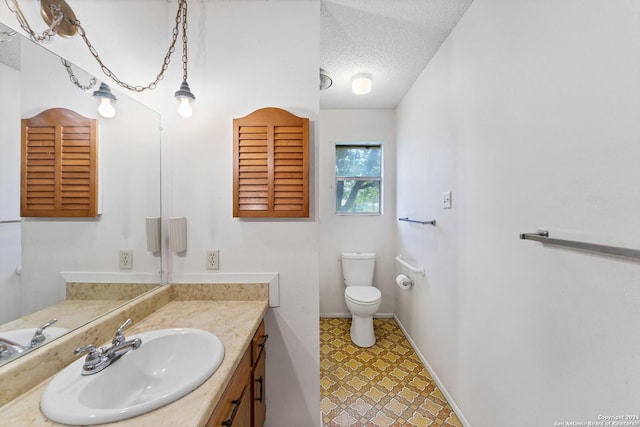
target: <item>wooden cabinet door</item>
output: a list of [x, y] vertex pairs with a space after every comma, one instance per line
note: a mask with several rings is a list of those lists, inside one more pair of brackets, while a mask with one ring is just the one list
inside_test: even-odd
[[233, 217], [243, 217], [281, 218], [286, 217], [309, 217], [309, 119], [296, 116], [282, 109], [269, 107], [257, 110], [247, 116], [233, 120], [234, 132]]
[[252, 427], [252, 414], [251, 387], [250, 380], [251, 376], [250, 351], [247, 350], [220, 400], [213, 413], [205, 427]]
[[22, 119], [21, 178], [21, 217], [98, 217], [98, 155], [97, 120], [87, 118], [73, 111], [62, 108], [53, 108], [45, 111], [31, 118]]
[[262, 427], [265, 421], [266, 415], [266, 366], [265, 362], [266, 352], [262, 351], [259, 356], [258, 360], [254, 366], [252, 374], [252, 385], [253, 383], [252, 395], [253, 427]]

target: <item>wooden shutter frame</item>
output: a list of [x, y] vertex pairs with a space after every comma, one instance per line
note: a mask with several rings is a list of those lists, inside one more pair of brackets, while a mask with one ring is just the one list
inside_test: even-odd
[[[98, 217], [98, 153], [97, 120], [85, 117], [71, 110], [63, 108], [53, 108], [42, 112], [34, 117], [21, 120], [22, 129], [21, 136], [21, 217]], [[52, 190], [54, 201], [51, 207], [43, 208], [36, 208], [28, 201], [34, 199], [35, 192], [31, 190], [35, 179], [31, 176], [33, 169], [30, 149], [34, 140], [29, 138], [37, 133], [31, 130], [39, 128], [46, 129], [53, 129], [53, 152], [45, 153], [53, 157], [53, 165], [45, 172], [54, 174]], [[71, 154], [67, 149], [73, 139], [65, 139], [65, 135], [72, 135], [73, 132], [66, 133], [64, 128], [86, 128], [87, 132], [88, 150], [87, 154]], [[75, 192], [76, 188], [69, 188], [76, 184], [66, 184], [65, 174], [79, 170], [88, 177], [82, 178], [80, 186], [87, 187], [83, 191], [87, 195], [79, 197], [82, 201], [82, 206], [75, 206], [76, 197], [67, 195], [66, 191]], [[85, 157], [82, 159], [74, 159], [74, 157]]]
[[[282, 109], [271, 107], [257, 110], [247, 116], [233, 120], [234, 133], [233, 160], [233, 217], [274, 218], [297, 217], [309, 217], [309, 119], [296, 116]], [[265, 208], [242, 209], [241, 198], [241, 161], [240, 157], [241, 139], [241, 128], [262, 128], [266, 128], [267, 160], [266, 164], [267, 180], [267, 199]], [[300, 182], [301, 190], [290, 192], [294, 199], [300, 202], [289, 204], [279, 204], [275, 193], [276, 189], [286, 187], [286, 185], [279, 185], [276, 181], [276, 136], [274, 131], [278, 128], [295, 128], [295, 134], [299, 134], [302, 148], [299, 161], [301, 170], [301, 179], [295, 179]]]

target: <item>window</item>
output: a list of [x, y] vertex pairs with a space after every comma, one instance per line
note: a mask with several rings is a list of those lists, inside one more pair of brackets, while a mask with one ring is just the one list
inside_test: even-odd
[[336, 186], [336, 214], [381, 214], [382, 146], [378, 143], [368, 143], [366, 144], [337, 144], [335, 160]]

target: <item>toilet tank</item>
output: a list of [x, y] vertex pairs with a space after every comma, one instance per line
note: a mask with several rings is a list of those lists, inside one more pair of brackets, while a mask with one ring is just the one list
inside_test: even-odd
[[342, 253], [341, 256], [342, 268], [345, 286], [372, 286], [373, 284], [374, 269], [375, 263], [375, 253], [371, 252], [350, 252], [346, 253]]

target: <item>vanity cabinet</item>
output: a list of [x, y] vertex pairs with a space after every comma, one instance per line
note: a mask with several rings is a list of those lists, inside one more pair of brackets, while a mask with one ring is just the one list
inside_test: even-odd
[[266, 416], [265, 381], [265, 344], [268, 336], [264, 333], [264, 321], [262, 321], [252, 340], [250, 345], [246, 350], [230, 382], [205, 427], [262, 427]]

